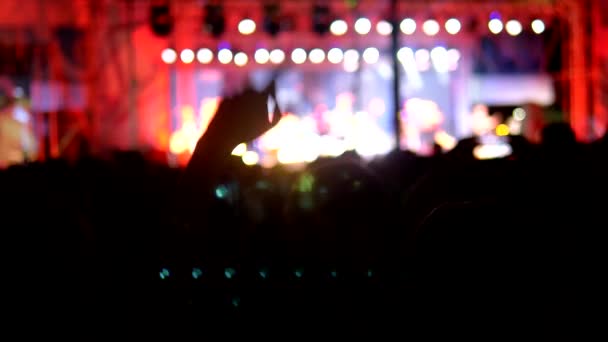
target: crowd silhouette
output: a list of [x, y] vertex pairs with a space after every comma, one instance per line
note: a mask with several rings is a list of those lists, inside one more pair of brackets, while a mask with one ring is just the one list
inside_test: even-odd
[[362, 329], [374, 325], [408, 334], [453, 336], [456, 332], [552, 338], [579, 337], [591, 330], [602, 289], [605, 241], [606, 137], [590, 144], [578, 143], [569, 125], [557, 123], [544, 127], [541, 144], [533, 144], [518, 136], [509, 137], [513, 152], [509, 157], [480, 161], [473, 157], [474, 139], [464, 139], [450, 152], [423, 158], [406, 151], [395, 151], [368, 164], [352, 152], [333, 159], [319, 159], [297, 174], [278, 167], [271, 169], [245, 166], [229, 154], [238, 143], [256, 138], [279, 121], [279, 111], [268, 121], [266, 98], [274, 92], [272, 86], [260, 92], [250, 90], [223, 100], [205, 135], [199, 141], [187, 168], [182, 170], [151, 162], [137, 152], [118, 152], [108, 159], [84, 157], [74, 163], [58, 160], [13, 166], [0, 172], [0, 186], [3, 195], [2, 240], [9, 289], [19, 303], [86, 304], [193, 304], [195, 313], [233, 319], [268, 320], [288, 317], [295, 322], [307, 322], [309, 328], [340, 320], [349, 322], [346, 327]]

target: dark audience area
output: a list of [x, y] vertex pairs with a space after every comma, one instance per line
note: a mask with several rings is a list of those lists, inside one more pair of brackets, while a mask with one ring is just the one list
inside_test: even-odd
[[524, 144], [507, 158], [476, 161], [469, 146], [461, 145], [445, 154], [422, 158], [406, 151], [395, 151], [368, 164], [351, 152], [335, 159], [317, 160], [301, 172], [245, 166], [238, 160], [222, 156], [223, 164], [200, 190], [182, 192], [186, 171], [147, 161], [140, 153], [119, 152], [106, 159], [84, 158], [75, 163], [59, 160], [14, 166], [0, 173], [0, 186], [3, 195], [2, 236], [5, 284], [11, 288], [9, 301], [32, 304], [142, 305], [193, 304], [193, 314], [208, 314], [229, 319], [270, 319], [296, 317], [321, 322], [343, 319], [372, 326], [372, 321], [390, 329], [427, 334], [477, 333], [486, 330], [498, 335], [559, 338], [585, 335], [592, 325], [602, 288], [605, 243], [606, 139], [589, 144], [577, 143], [568, 125], [556, 124], [545, 127], [541, 145]]

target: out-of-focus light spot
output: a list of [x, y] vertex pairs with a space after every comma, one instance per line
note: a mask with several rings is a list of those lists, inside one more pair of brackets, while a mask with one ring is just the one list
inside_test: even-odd
[[452, 35], [454, 35], [460, 32], [461, 28], [461, 24], [459, 20], [455, 18], [451, 18], [446, 21], [445, 26], [446, 32], [447, 32]]
[[231, 50], [227, 49], [224, 48], [219, 51], [217, 56], [220, 63], [225, 64], [227, 64], [231, 62], [233, 57]]
[[347, 32], [348, 28], [347, 24], [344, 20], [338, 19], [339, 20], [335, 20], [331, 23], [330, 28], [331, 33], [337, 36], [339, 36], [343, 35]]
[[292, 51], [291, 58], [294, 64], [303, 64], [306, 60], [307, 55], [305, 50], [301, 48], [297, 48]]
[[263, 64], [267, 63], [270, 59], [270, 54], [268, 50], [262, 48], [255, 51], [254, 57], [255, 61], [259, 64]]
[[405, 18], [407, 19], [402, 20], [400, 24], [400, 29], [404, 34], [409, 35], [413, 34], [416, 30], [417, 26], [415, 20], [414, 20], [410, 18]]
[[236, 297], [232, 299], [231, 303], [234, 307], [238, 307], [240, 304], [240, 298], [238, 297]]
[[330, 63], [337, 64], [343, 61], [344, 54], [341, 49], [337, 48], [333, 48], [328, 51], [327, 58]]
[[228, 196], [229, 192], [228, 188], [224, 185], [218, 185], [215, 190], [215, 194], [217, 198], [222, 199], [226, 198]]
[[168, 64], [172, 64], [176, 62], [177, 58], [177, 54], [175, 50], [170, 48], [166, 48], [168, 49], [164, 49], [161, 53], [161, 58], [164, 63]]
[[246, 143], [240, 143], [234, 148], [231, 154], [234, 156], [239, 156], [239, 157], [243, 156], [246, 152], [247, 151], [247, 147]]
[[508, 125], [504, 124], [498, 124], [496, 128], [496, 135], [501, 136], [508, 136], [509, 134], [509, 129]]
[[268, 276], [268, 271], [266, 269], [262, 269], [258, 272], [259, 276], [263, 279], [266, 279]]
[[545, 30], [546, 29], [545, 24], [541, 19], [536, 19], [532, 21], [531, 26], [532, 29], [534, 33], [538, 34], [542, 34]]
[[370, 268], [367, 272], [367, 277], [370, 278], [373, 276], [373, 272]]
[[195, 279], [199, 279], [202, 275], [203, 274], [201, 269], [199, 268], [193, 268], [192, 273], [192, 278]]
[[166, 268], [162, 268], [160, 272], [159, 273], [160, 278], [164, 280], [165, 279], [167, 279], [170, 275], [170, 271]]
[[239, 22], [238, 27], [239, 32], [244, 35], [249, 35], [255, 32], [256, 28], [256, 25], [254, 21], [250, 19], [244, 19]]
[[392, 24], [389, 22], [384, 20], [380, 20], [376, 25], [376, 31], [381, 35], [386, 36], [391, 34], [393, 30]]
[[248, 62], [248, 55], [243, 52], [238, 52], [234, 57], [234, 64], [240, 67], [245, 66]]
[[180, 56], [181, 61], [186, 64], [189, 64], [193, 62], [195, 58], [195, 53], [190, 49], [185, 49], [181, 51]]
[[236, 270], [233, 268], [225, 268], [224, 273], [225, 278], [229, 279], [233, 279], [234, 278], [236, 274]]
[[434, 36], [438, 34], [440, 30], [440, 26], [438, 22], [436, 20], [430, 19], [426, 20], [423, 24], [423, 31], [426, 35], [430, 36]]
[[198, 61], [202, 64], [206, 64], [210, 63], [213, 59], [213, 53], [210, 49], [206, 48], [202, 48], [197, 51], [197, 55], [196, 56]]
[[491, 33], [496, 34], [500, 34], [498, 33], [502, 32], [504, 26], [501, 20], [499, 19], [491, 19], [488, 24], [488, 27]]
[[518, 121], [522, 121], [526, 118], [527, 114], [525, 110], [522, 108], [518, 107], [513, 110], [513, 115], [514, 119]]
[[242, 156], [242, 160], [245, 165], [251, 166], [257, 164], [259, 161], [259, 156], [257, 152], [253, 151], [246, 151]]
[[275, 49], [270, 52], [270, 59], [271, 63], [275, 64], [279, 64], [283, 62], [285, 59], [285, 54], [282, 50], [278, 49]]
[[509, 20], [506, 24], [505, 28], [508, 34], [512, 36], [516, 36], [520, 34], [521, 33], [523, 29], [522, 25], [519, 21], [515, 20]]
[[308, 173], [304, 173], [298, 180], [297, 185], [297, 190], [300, 192], [311, 192], [313, 189], [315, 181], [315, 179], [313, 175]]
[[429, 69], [430, 67], [430, 54], [428, 50], [424, 49], [420, 49], [415, 52], [415, 59], [417, 67], [419, 71], [425, 71]]
[[335, 270], [333, 272], [332, 270], [330, 274], [332, 278], [336, 278], [337, 277], [337, 273]]
[[311, 63], [315, 64], [319, 64], [323, 62], [325, 58], [325, 53], [322, 49], [316, 48], [309, 52], [309, 59]]
[[301, 278], [303, 275], [303, 271], [302, 269], [298, 269], [294, 271], [294, 275], [298, 278]]
[[369, 33], [371, 29], [371, 23], [369, 19], [365, 18], [360, 18], [356, 20], [354, 27], [356, 32], [359, 34], [363, 35]]
[[512, 147], [508, 144], [489, 144], [487, 145], [483, 144], [475, 147], [473, 151], [474, 157], [479, 160], [485, 160], [502, 158], [507, 157], [512, 154]]
[[408, 47], [403, 47], [398, 50], [397, 55], [397, 59], [402, 63], [410, 62], [410, 61], [414, 60], [414, 53], [412, 49]]
[[359, 52], [353, 49], [350, 49], [344, 52], [344, 60], [343, 66], [345, 71], [348, 72], [354, 72], [358, 70], [359, 66]]
[[374, 64], [379, 61], [380, 54], [377, 48], [371, 47], [366, 49], [365, 49], [363, 53], [363, 60], [368, 64]]

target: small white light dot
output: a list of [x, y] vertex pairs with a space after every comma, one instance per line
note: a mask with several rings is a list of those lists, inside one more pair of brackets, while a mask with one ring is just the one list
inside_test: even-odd
[[499, 34], [503, 29], [503, 24], [501, 20], [499, 19], [493, 19], [489, 21], [488, 26], [489, 30], [494, 34]]
[[531, 24], [531, 27], [534, 33], [539, 34], [543, 33], [545, 30], [545, 25], [543, 21], [539, 19], [535, 19]]
[[327, 58], [330, 63], [337, 64], [343, 61], [344, 54], [341, 49], [337, 48], [333, 48], [328, 51]]
[[399, 49], [397, 53], [397, 59], [402, 63], [406, 63], [412, 61], [414, 58], [414, 53], [412, 49], [408, 47], [404, 47], [400, 49]]
[[268, 51], [268, 50], [262, 48], [255, 51], [254, 57], [255, 61], [259, 64], [264, 64], [268, 62], [270, 58], [270, 54]]
[[314, 64], [318, 64], [323, 62], [325, 58], [325, 52], [317, 47], [309, 52], [309, 58], [310, 62]]
[[243, 52], [238, 52], [234, 57], [234, 63], [238, 66], [243, 66], [247, 64], [248, 62], [248, 55]]
[[255, 32], [256, 28], [256, 25], [254, 21], [250, 19], [244, 19], [239, 22], [238, 27], [239, 32], [244, 35], [249, 35]]
[[426, 35], [430, 36], [434, 36], [438, 34], [440, 30], [440, 26], [438, 22], [435, 20], [429, 19], [423, 23], [423, 30]]
[[448, 33], [454, 35], [458, 33], [461, 29], [461, 24], [459, 20], [454, 18], [450, 18], [452, 19], [447, 20], [445, 24], [445, 28]]
[[206, 48], [202, 48], [198, 50], [197, 55], [197, 59], [200, 63], [205, 64], [206, 64], [210, 63], [213, 59], [213, 53], [210, 49]]
[[228, 49], [221, 49], [218, 53], [217, 57], [218, 57], [219, 62], [223, 64], [227, 64], [231, 62], [233, 56], [232, 52]]
[[377, 62], [378, 62], [380, 55], [379, 50], [376, 48], [371, 47], [366, 49], [365, 49], [363, 53], [363, 60], [368, 64], [373, 64]]
[[380, 20], [376, 25], [376, 30], [378, 33], [379, 34], [384, 36], [389, 35], [392, 33], [393, 29], [392, 24], [387, 21], [383, 20]]
[[285, 54], [282, 50], [278, 49], [275, 49], [270, 52], [270, 61], [274, 64], [278, 64], [282, 63], [285, 59]]
[[414, 20], [410, 18], [405, 18], [400, 24], [400, 28], [403, 33], [407, 35], [409, 35], [413, 34], [416, 30], [417, 26], [415, 21]]
[[189, 64], [193, 62], [195, 58], [195, 53], [190, 49], [185, 49], [181, 51], [180, 56], [181, 61], [186, 64]]
[[363, 35], [369, 33], [371, 29], [371, 23], [369, 19], [365, 18], [360, 18], [356, 20], [354, 27], [356, 32], [359, 34]]
[[307, 55], [305, 50], [301, 48], [297, 48], [293, 50], [291, 56], [292, 61], [296, 64], [303, 64], [306, 60]]
[[508, 34], [512, 36], [516, 36], [520, 34], [521, 33], [523, 29], [522, 25], [519, 21], [515, 20], [509, 20], [506, 24], [506, 30]]
[[176, 51], [170, 48], [166, 48], [168, 49], [164, 49], [161, 53], [161, 59], [167, 64], [174, 64], [177, 59], [177, 55]]
[[330, 28], [331, 33], [337, 36], [339, 36], [343, 35], [347, 32], [348, 28], [348, 27], [347, 23], [343, 20], [338, 19], [340, 20], [336, 20], [331, 23]]

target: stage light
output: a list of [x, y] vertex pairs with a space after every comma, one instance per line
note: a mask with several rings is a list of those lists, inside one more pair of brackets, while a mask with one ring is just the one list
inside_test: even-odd
[[430, 65], [430, 54], [428, 50], [426, 49], [420, 49], [416, 51], [414, 55], [417, 67], [419, 71], [425, 71], [429, 69]]
[[193, 62], [195, 58], [195, 53], [190, 49], [185, 49], [181, 51], [180, 56], [181, 61], [186, 64], [189, 64]]
[[379, 34], [384, 36], [389, 35], [391, 34], [393, 29], [392, 24], [387, 21], [383, 20], [380, 20], [376, 25], [376, 30], [378, 33]]
[[430, 36], [434, 36], [438, 34], [440, 30], [440, 26], [438, 22], [436, 20], [430, 19], [426, 20], [423, 24], [423, 31], [426, 35]]
[[527, 114], [525, 110], [522, 108], [519, 107], [514, 109], [512, 114], [514, 119], [517, 121], [522, 121], [526, 118]]
[[531, 27], [534, 33], [538, 34], [542, 34], [545, 30], [545, 24], [542, 20], [538, 19], [532, 20]]
[[245, 66], [248, 62], [248, 55], [243, 52], [237, 52], [234, 57], [234, 64], [240, 67]]
[[431, 50], [430, 56], [434, 67], [437, 72], [442, 73], [449, 71], [449, 66], [450, 66], [448, 58], [447, 50], [443, 47], [436, 47]]
[[272, 36], [276, 36], [280, 32], [281, 28], [281, 24], [280, 11], [279, 5], [276, 3], [264, 4], [264, 16], [263, 23], [264, 31], [268, 33], [268, 34]]
[[330, 10], [328, 6], [322, 5], [313, 5], [312, 21], [312, 25], [314, 32], [318, 33], [319, 35], [323, 35], [327, 33], [329, 29], [331, 21], [330, 14]]
[[365, 18], [360, 18], [358, 19], [357, 19], [354, 25], [355, 31], [359, 34], [363, 35], [369, 33], [371, 29], [371, 23], [369, 19]]
[[343, 20], [336, 20], [332, 22], [330, 26], [330, 30], [333, 35], [339, 36], [343, 35], [347, 32], [348, 28], [348, 27], [347, 23]]
[[414, 58], [414, 53], [412, 49], [408, 47], [404, 47], [400, 49], [399, 49], [397, 53], [397, 58], [401, 63], [405, 63], [410, 62], [415, 59]]
[[359, 55], [358, 51], [353, 49], [350, 49], [344, 52], [343, 67], [346, 72], [354, 72], [358, 70], [359, 66]]
[[370, 48], [365, 49], [363, 53], [363, 60], [368, 64], [374, 64], [379, 61], [380, 54], [377, 48], [370, 47]]
[[240, 143], [234, 148], [231, 154], [234, 156], [242, 156], [246, 153], [247, 149], [247, 147], [246, 143]]
[[445, 24], [445, 28], [448, 33], [454, 35], [458, 33], [461, 29], [461, 24], [459, 20], [454, 18], [450, 18], [452, 19], [448, 19]]
[[224, 48], [219, 51], [217, 55], [218, 59], [219, 62], [223, 64], [227, 64], [231, 62], [233, 57], [231, 50], [227, 49]]
[[497, 18], [496, 18], [489, 20], [488, 26], [489, 30], [494, 34], [499, 34], [503, 29], [503, 24], [501, 20]]
[[330, 63], [337, 64], [343, 61], [344, 54], [341, 49], [337, 48], [333, 48], [328, 51], [327, 58]]
[[212, 36], [217, 37], [221, 36], [225, 30], [225, 19], [223, 10], [223, 6], [215, 4], [208, 4], [204, 6], [205, 13], [203, 17], [204, 19], [204, 27], [205, 31], [211, 34]]
[[270, 53], [265, 49], [261, 48], [255, 51], [254, 57], [255, 61], [259, 64], [264, 64], [268, 62], [270, 58]]
[[172, 64], [176, 62], [178, 55], [177, 57], [177, 52], [173, 49], [169, 48], [165, 48], [161, 53], [161, 58], [164, 63], [168, 64]]
[[196, 55], [198, 61], [202, 64], [206, 64], [210, 63], [213, 59], [213, 53], [210, 49], [206, 48], [202, 48], [200, 49], [199, 49]]
[[301, 48], [297, 48], [292, 51], [291, 58], [294, 64], [302, 64], [306, 61], [307, 55], [305, 50]]
[[246, 151], [242, 156], [242, 160], [245, 165], [251, 166], [257, 164], [259, 160], [259, 156], [257, 152], [253, 151]]
[[270, 59], [271, 63], [276, 64], [281, 64], [285, 59], [285, 54], [282, 50], [278, 49], [275, 49], [270, 52]]
[[249, 35], [255, 32], [256, 28], [256, 23], [252, 20], [248, 18], [241, 20], [238, 25], [238, 30], [241, 34], [245, 35]]
[[311, 63], [315, 64], [319, 64], [323, 62], [325, 58], [325, 53], [322, 49], [316, 48], [309, 52], [309, 59]]
[[509, 20], [506, 24], [505, 28], [508, 34], [512, 36], [516, 36], [520, 34], [521, 33], [523, 29], [522, 25], [519, 21], [515, 20]]
[[415, 33], [417, 26], [415, 20], [414, 20], [410, 18], [405, 18], [407, 19], [402, 20], [400, 24], [400, 29], [404, 34], [409, 35]]
[[150, 9], [150, 13], [149, 18], [151, 30], [158, 36], [167, 36], [172, 33], [173, 27], [173, 18], [171, 14], [171, 9], [170, 4], [168, 0], [154, 0], [151, 4]]
[[448, 67], [449, 71], [453, 71], [457, 70], [459, 61], [461, 57], [459, 50], [455, 49], [449, 49], [447, 52], [447, 57], [449, 65]]

